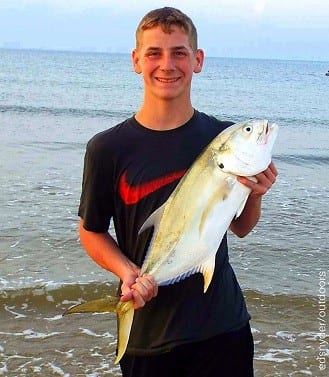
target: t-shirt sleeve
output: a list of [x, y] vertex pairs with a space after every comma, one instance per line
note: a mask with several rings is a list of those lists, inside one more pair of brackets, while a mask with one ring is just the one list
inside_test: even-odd
[[104, 151], [105, 149], [96, 140], [92, 139], [87, 145], [84, 161], [83, 177], [82, 182], [82, 189], [78, 214], [84, 221], [84, 227], [86, 230], [100, 233], [107, 232], [109, 228], [110, 222], [113, 212], [113, 191], [111, 182], [112, 172], [112, 165], [110, 159]]

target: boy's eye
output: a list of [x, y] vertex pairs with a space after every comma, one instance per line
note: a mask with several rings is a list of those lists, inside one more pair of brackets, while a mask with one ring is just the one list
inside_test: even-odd
[[160, 55], [159, 54], [158, 52], [148, 52], [145, 56], [149, 58], [154, 58]]
[[177, 56], [184, 56], [187, 54], [183, 51], [176, 51], [175, 54]]
[[148, 52], [147, 55], [147, 56], [151, 57], [155, 57], [160, 55], [160, 53], [156, 51], [150, 51], [152, 52]]

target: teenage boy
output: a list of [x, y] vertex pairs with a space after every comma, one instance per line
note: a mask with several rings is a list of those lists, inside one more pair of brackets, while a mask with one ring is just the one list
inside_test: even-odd
[[[150, 11], [141, 21], [136, 32], [136, 47], [131, 54], [135, 73], [143, 75], [144, 97], [140, 108], [135, 115], [112, 128], [94, 136], [88, 144], [86, 151], [82, 193], [79, 214], [81, 218], [79, 227], [81, 243], [91, 257], [102, 267], [118, 276], [121, 282], [121, 301], [133, 300], [136, 311], [127, 349], [120, 363], [124, 377], [188, 377], [246, 377], [253, 376], [253, 341], [249, 323], [249, 316], [241, 290], [229, 261], [226, 235], [218, 249], [214, 275], [207, 292], [203, 294], [203, 278], [201, 274], [196, 274], [178, 283], [168, 286], [158, 287], [151, 275], [140, 276], [140, 269], [148, 244], [151, 232], [144, 232], [138, 237], [138, 231], [148, 216], [167, 200], [180, 178], [211, 140], [231, 123], [220, 121], [194, 109], [191, 102], [191, 82], [193, 74], [201, 72], [204, 60], [204, 53], [197, 45], [197, 31], [190, 18], [176, 8], [166, 7]], [[248, 235], [260, 218], [262, 196], [267, 192], [275, 181], [277, 170], [272, 162], [265, 171], [256, 176], [257, 182], [240, 177], [240, 181], [252, 190], [242, 214], [230, 226], [231, 231], [240, 237]], [[112, 238], [108, 232], [111, 218], [114, 223], [117, 242]]]

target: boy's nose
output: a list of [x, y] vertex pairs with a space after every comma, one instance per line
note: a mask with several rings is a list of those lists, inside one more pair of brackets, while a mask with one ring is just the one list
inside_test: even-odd
[[173, 59], [172, 58], [170, 54], [164, 54], [164, 56], [162, 58], [160, 68], [163, 70], [168, 71], [174, 69]]

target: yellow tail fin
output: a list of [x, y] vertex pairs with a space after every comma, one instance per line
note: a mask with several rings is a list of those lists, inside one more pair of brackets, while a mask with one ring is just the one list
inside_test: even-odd
[[112, 312], [116, 312], [118, 317], [118, 353], [114, 363], [116, 364], [120, 361], [126, 350], [129, 338], [133, 320], [134, 314], [134, 310], [133, 301], [121, 302], [119, 297], [108, 297], [89, 301], [72, 307], [66, 310], [62, 315], [66, 315], [76, 313], [91, 313]]
[[117, 313], [118, 317], [118, 347], [117, 345], [118, 351], [117, 356], [114, 362], [116, 365], [120, 361], [126, 350], [129, 338], [133, 320], [134, 315], [134, 311], [133, 300], [125, 302], [119, 302], [116, 308]]

